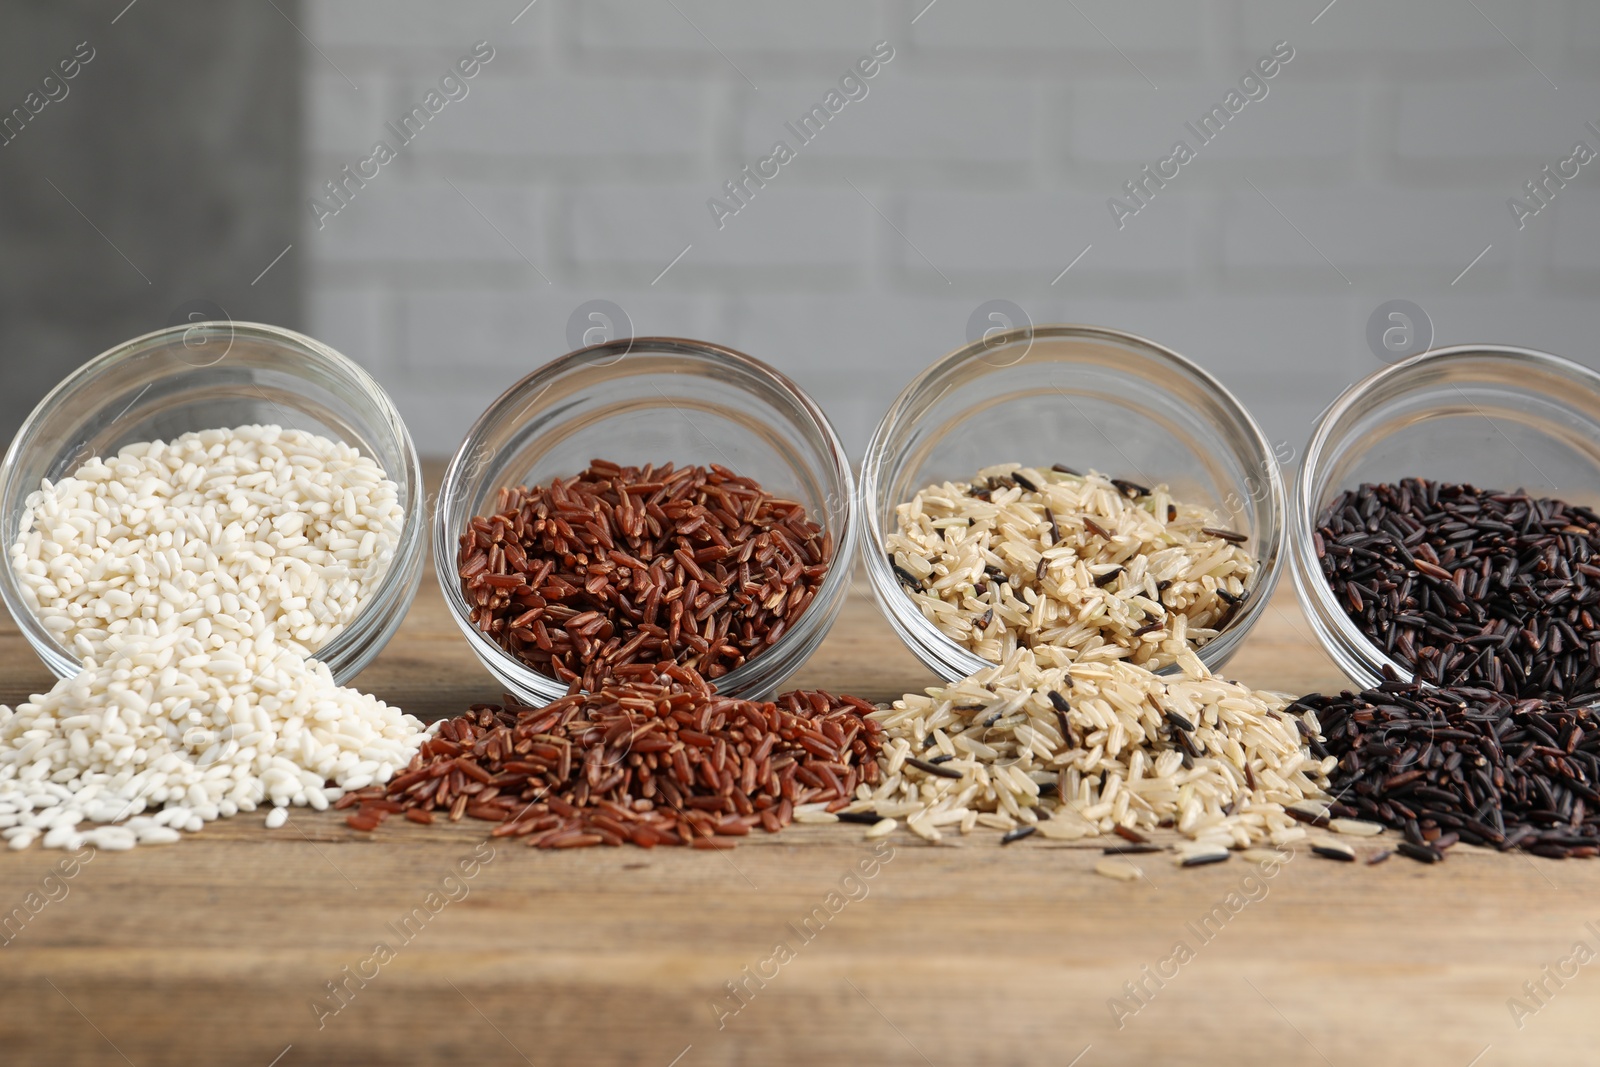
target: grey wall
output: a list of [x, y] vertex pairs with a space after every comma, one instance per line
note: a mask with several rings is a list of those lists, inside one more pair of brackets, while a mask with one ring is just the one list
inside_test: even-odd
[[[11, 423], [68, 367], [115, 341], [163, 324], [183, 301], [206, 297], [234, 315], [304, 326], [372, 367], [400, 401], [424, 452], [447, 454], [485, 403], [522, 373], [569, 348], [569, 317], [588, 299], [624, 307], [635, 330], [721, 339], [781, 366], [816, 393], [855, 452], [902, 383], [965, 337], [975, 307], [1008, 298], [1035, 321], [1081, 320], [1141, 331], [1198, 359], [1242, 395], [1275, 438], [1295, 441], [1338, 388], [1379, 365], [1364, 336], [1373, 309], [1394, 298], [1412, 299], [1430, 314], [1438, 342], [1499, 339], [1546, 348], [1592, 363], [1600, 257], [1600, 162], [1589, 165], [1519, 230], [1506, 201], [1583, 139], [1600, 148], [1600, 7], [1582, 0], [1120, 0], [936, 0], [536, 0], [282, 0], [216, 5], [139, 0], [135, 5], [10, 3], [0, 13], [0, 108], [9, 109], [79, 40], [91, 40], [98, 57], [0, 156], [0, 417]], [[1179, 137], [1280, 39], [1296, 56], [1120, 230], [1106, 202]], [[436, 117], [319, 227], [308, 204], [481, 39], [496, 55]], [[809, 145], [784, 130], [880, 40], [896, 55]], [[782, 137], [798, 156], [719, 230], [705, 202]], [[249, 281], [291, 242], [295, 247], [254, 287]]]
[[[162, 327], [195, 300], [222, 307], [235, 318], [298, 324], [301, 306], [300, 261], [289, 255], [253, 287], [250, 282], [295, 235], [303, 205], [298, 194], [301, 41], [287, 17], [300, 18], [296, 2], [221, 4], [196, 0], [90, 3], [9, 0], [0, 10], [0, 119], [23, 107], [26, 124], [13, 117], [0, 143], [0, 431], [7, 441], [29, 409], [67, 372], [116, 342]], [[84, 41], [92, 57], [71, 79], [40, 85]]]
[[[306, 244], [312, 329], [375, 368], [398, 396], [425, 451], [448, 452], [490, 397], [533, 366], [567, 349], [567, 317], [584, 300], [607, 297], [627, 310], [637, 331], [697, 334], [730, 343], [789, 371], [818, 395], [857, 455], [876, 419], [909, 376], [963, 340], [970, 312], [987, 298], [1010, 298], [1037, 321], [1082, 320], [1141, 331], [1202, 361], [1240, 394], [1275, 437], [1303, 440], [1308, 422], [1343, 385], [1378, 365], [1363, 336], [1368, 317], [1383, 300], [1408, 297], [1429, 312], [1440, 340], [1514, 340], [1596, 363], [1594, 283], [1600, 271], [1600, 161], [1519, 232], [1505, 201], [1581, 137], [1600, 150], [1600, 65], [1600, 3], [1573, 0], [1364, 0], [1316, 0], [936, 0], [809, 0], [803, 3], [697, 0], [539, 0], [512, 26], [525, 0], [308, 0], [307, 194], [356, 157], [475, 39], [490, 40], [497, 56], [409, 147]], [[896, 48], [865, 99], [851, 103], [719, 232], [704, 203], [746, 163], [756, 160], [878, 40]], [[1120, 232], [1105, 202], [1282, 39], [1296, 57]], [[1494, 246], [1458, 283], [1451, 282], [1489, 244]]]

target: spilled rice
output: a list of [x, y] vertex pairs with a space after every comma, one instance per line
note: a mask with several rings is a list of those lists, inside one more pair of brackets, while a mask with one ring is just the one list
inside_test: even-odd
[[83, 669], [14, 709], [0, 706], [0, 835], [11, 848], [92, 846], [113, 850], [170, 842], [214, 819], [271, 805], [268, 827], [284, 825], [287, 805], [327, 808], [349, 791], [384, 782], [410, 762], [428, 735], [422, 723], [368, 695], [336, 684], [326, 665], [307, 657], [352, 622], [391, 565], [404, 520], [398, 487], [373, 460], [348, 445], [304, 431], [257, 425], [184, 434], [172, 440], [129, 444], [111, 458], [95, 458], [30, 495], [9, 554], [28, 606], [60, 643], [80, 656]]
[[909, 829], [929, 841], [983, 827], [1010, 833], [1031, 826], [1044, 838], [1072, 840], [1126, 830], [1171, 826], [1203, 845], [1230, 848], [1300, 840], [1307, 832], [1283, 807], [1322, 794], [1332, 758], [1318, 762], [1304, 749], [1301, 730], [1316, 732], [1314, 716], [1299, 723], [1282, 695], [1256, 691], [1210, 675], [1196, 662], [1181, 677], [1165, 678], [1127, 662], [1080, 662], [1069, 667], [1043, 666], [1027, 650], [1014, 650], [1005, 662], [955, 683], [904, 697], [870, 717], [884, 725], [881, 783], [859, 788], [848, 812], [902, 820]]
[[43, 846], [74, 850], [87, 844], [110, 849], [174, 842], [177, 830], [198, 831], [205, 822], [266, 806], [301, 805], [323, 810], [349, 790], [384, 781], [409, 763], [426, 737], [421, 722], [371, 696], [336, 684], [325, 666], [269, 641], [209, 653], [192, 633], [136, 640], [14, 709], [0, 707], [0, 837], [16, 850], [42, 839]]
[[595, 692], [569, 694], [543, 707], [479, 704], [443, 723], [405, 770], [386, 784], [348, 793], [337, 806], [355, 809], [346, 819], [355, 830], [375, 831], [389, 814], [402, 813], [410, 822], [432, 823], [436, 812], [453, 820], [469, 818], [496, 823], [492, 836], [523, 838], [529, 846], [552, 849], [631, 844], [723, 848], [759, 829], [774, 834], [793, 822], [838, 821], [830, 812], [846, 807], [858, 783], [869, 788], [878, 781], [879, 725], [862, 715], [873, 707], [859, 698], [797, 690], [764, 702], [722, 696], [690, 667], [638, 664], [625, 668]]

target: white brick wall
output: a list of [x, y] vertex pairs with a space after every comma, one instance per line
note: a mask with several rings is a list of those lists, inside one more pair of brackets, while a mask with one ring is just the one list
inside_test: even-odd
[[[1126, 66], [1118, 49], [1127, 55], [1180, 65], [1196, 59], [1195, 45], [1201, 38], [1210, 7], [1190, 0], [1148, 0], [1127, 4], [1096, 2], [1081, 4], [1082, 14], [1071, 5], [1029, 0], [989, 0], [950, 4], [934, 18], [932, 10], [912, 26], [909, 36], [915, 48], [961, 60], [975, 53], [1030, 54], [1046, 62], [1069, 64], [1090, 63], [1104, 71]], [[927, 0], [916, 0], [908, 18], [920, 12]]]
[[[1237, 120], [1201, 150], [1205, 170], [1224, 164], [1223, 160], [1242, 161], [1252, 166], [1269, 161], [1281, 168], [1317, 172], [1328, 167], [1338, 167], [1360, 152], [1364, 106], [1364, 87], [1358, 84], [1294, 78], [1296, 59], [1268, 84], [1267, 96], [1248, 104]], [[1219, 79], [1167, 83], [1157, 91], [1140, 92], [1129, 86], [1090, 84], [1065, 89], [1062, 94], [1070, 100], [1071, 158], [1098, 174], [1103, 166], [1118, 184], [1144, 165], [1168, 153], [1174, 140], [1187, 134], [1181, 128], [1184, 121], [1195, 122], [1224, 98], [1229, 82]], [[1186, 186], [1191, 176], [1186, 174], [1178, 183]]]
[[[1528, 221], [1522, 235], [1546, 236], [1551, 247], [1550, 264], [1552, 272], [1574, 284], [1585, 281], [1591, 296], [1594, 292], [1594, 284], [1600, 280], [1600, 192], [1593, 188], [1567, 188], [1558, 193], [1555, 202]], [[1511, 228], [1510, 215], [1507, 211], [1507, 228]], [[1600, 167], [1599, 159], [1589, 167]]]
[[1356, 277], [1392, 279], [1397, 284], [1414, 282], [1431, 291], [1438, 280], [1447, 283], [1485, 244], [1477, 238], [1504, 215], [1503, 197], [1487, 191], [1401, 190], [1385, 186], [1329, 189], [1270, 189], [1258, 182], [1260, 192], [1248, 188], [1228, 195], [1224, 213], [1223, 258], [1225, 270], [1289, 272], [1307, 284], [1345, 284], [1333, 269], [1337, 267], [1354, 284]]
[[1401, 159], [1444, 159], [1454, 165], [1473, 160], [1506, 160], [1520, 177], [1522, 170], [1536, 170], [1559, 150], [1570, 149], [1586, 118], [1593, 118], [1582, 105], [1594, 100], [1594, 84], [1568, 84], [1568, 90], [1579, 88], [1579, 101], [1569, 107], [1544, 80], [1526, 67], [1512, 76], [1465, 81], [1454, 79], [1431, 84], [1405, 86], [1398, 90], [1394, 146]]
[[1328, 0], [1237, 0], [1237, 15], [1229, 31], [1236, 51], [1249, 51], [1254, 40], [1287, 38], [1307, 44], [1306, 67], [1340, 76], [1378, 72], [1398, 77], [1511, 75], [1525, 69], [1525, 62], [1501, 35], [1502, 31], [1541, 66], [1553, 62], [1562, 41], [1563, 4], [1541, 0], [1475, 0], [1481, 12], [1458, 0], [1405, 0], [1400, 4], [1379, 0], [1340, 0], [1311, 27], [1306, 23], [1324, 9]]
[[[424, 452], [448, 454], [481, 408], [514, 379], [567, 350], [567, 318], [583, 301], [603, 297], [627, 309], [637, 333], [678, 333], [726, 342], [774, 363], [814, 392], [855, 452], [904, 382], [963, 339], [970, 311], [995, 296], [1018, 302], [1036, 321], [1088, 321], [1142, 332], [1196, 358], [1238, 392], [1274, 439], [1300, 444], [1309, 421], [1342, 386], [1379, 365], [1364, 341], [1365, 320], [1380, 302], [1403, 296], [1430, 311], [1441, 344], [1481, 339], [1539, 346], [1599, 365], [1600, 161], [1519, 232], [1504, 202], [1574, 142], [1600, 114], [1600, 4], [1582, 0], [1420, 0], [946, 0], [536, 0], [306, 0], [306, 196], [355, 160], [479, 38], [497, 50], [462, 100], [451, 103], [320, 232], [305, 212], [310, 330], [373, 368], [398, 399]], [[1105, 204], [1282, 38], [1296, 57], [1150, 204], [1117, 230]], [[896, 54], [812, 142], [799, 147], [783, 125], [809, 110], [880, 39]], [[719, 231], [705, 202], [781, 137], [797, 156]], [[1053, 286], [1051, 281], [1090, 242], [1094, 248]], [[686, 244], [691, 251], [652, 284]]]
[[[1108, 276], [1121, 283], [1140, 277], [1179, 285], [1200, 263], [1192, 196], [1183, 198], [1181, 185], [1162, 193], [1119, 231], [1105, 205], [1106, 194], [1058, 191], [984, 192], [915, 191], [908, 194], [904, 228], [907, 236], [945, 275], [981, 284], [985, 275], [1010, 277], [1012, 289], [1020, 292], [1050, 290], [1049, 282], [1089, 244], [1095, 245], [1058, 285], [1079, 285]], [[890, 247], [908, 271], [928, 270], [925, 262], [897, 237]]]
[[852, 50], [879, 37], [878, 5], [857, 0], [811, 0], [805, 3], [779, 4], [754, 4], [744, 0], [677, 0], [677, 11], [672, 4], [639, 3], [635, 0], [588, 0], [579, 7], [577, 38], [580, 47], [598, 52], [631, 49], [647, 52], [685, 52], [698, 60], [717, 59], [717, 50], [758, 54], [777, 54], [836, 49]]
[[590, 187], [572, 194], [568, 201], [569, 253], [579, 268], [639, 270], [647, 283], [690, 243], [695, 247], [667, 275], [676, 287], [682, 277], [708, 276], [706, 268], [739, 268], [739, 274], [725, 276], [731, 281], [761, 273], [778, 274], [793, 267], [848, 271], [865, 257], [871, 209], [854, 191], [800, 187], [786, 188], [783, 173], [755, 196], [718, 231], [705, 201], [722, 189], [709, 183], [648, 188], [615, 185]]
[[[382, 170], [335, 215], [323, 219], [319, 230], [308, 209], [309, 243], [334, 284], [341, 282], [343, 268], [361, 263], [380, 270], [392, 264], [419, 265], [446, 270], [456, 264], [475, 263], [527, 267], [523, 257], [538, 267], [548, 241], [542, 202], [553, 194], [536, 187], [504, 183], [484, 183], [463, 176], [452, 183], [436, 178], [413, 180]], [[337, 171], [330, 166], [323, 180], [333, 180]]]
[[[537, 5], [512, 26], [510, 21], [522, 10], [522, 3], [511, 5], [501, 0], [452, 0], [447, 5], [419, 0], [315, 0], [302, 6], [307, 15], [305, 30], [315, 45], [331, 55], [334, 50], [364, 51], [381, 66], [388, 58], [375, 52], [393, 49], [417, 49], [454, 54], [478, 38], [491, 34], [499, 41], [526, 45], [547, 28], [548, 3]], [[315, 56], [308, 58], [307, 67], [314, 67]]]
[[[396, 356], [404, 383], [459, 388], [464, 377], [483, 375], [485, 401], [550, 357], [568, 350], [567, 325], [572, 309], [597, 296], [592, 292], [540, 285], [524, 293], [476, 291], [414, 292], [401, 300]], [[685, 300], [671, 294], [651, 293], [630, 300], [626, 309], [636, 334], [696, 336], [717, 328], [709, 301]]]
[[[905, 56], [897, 49], [896, 55], [868, 84], [868, 94], [860, 101], [849, 103], [800, 152], [796, 165], [815, 164], [815, 159], [845, 159], [872, 167], [896, 167], [896, 172], [915, 182], [914, 170], [927, 164], [980, 163], [992, 169], [1003, 167], [1024, 168], [1038, 155], [1033, 136], [1037, 126], [1034, 88], [1028, 81], [947, 76], [923, 77], [897, 66]], [[741, 147], [746, 154], [768, 155], [775, 139], [797, 142], [783, 127], [784, 122], [795, 122], [819, 103], [856, 56], [845, 51], [831, 77], [763, 84], [759, 100], [749, 100]]]
[[[567, 157], [611, 159], [619, 156], [653, 164], [694, 159], [707, 136], [708, 88], [689, 79], [630, 81], [563, 74], [536, 78], [515, 77], [495, 68], [495, 60], [482, 70], [464, 101], [449, 105], [415, 145], [419, 157], [439, 157], [447, 164], [454, 157], [493, 156], [536, 160]], [[417, 86], [416, 95], [426, 92], [426, 83]]]

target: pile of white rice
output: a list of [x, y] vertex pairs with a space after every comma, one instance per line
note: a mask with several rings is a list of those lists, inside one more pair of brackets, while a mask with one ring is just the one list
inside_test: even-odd
[[204, 822], [265, 806], [305, 805], [322, 810], [346, 791], [385, 781], [408, 764], [426, 736], [422, 723], [369, 695], [336, 685], [326, 666], [273, 642], [269, 633], [256, 642], [209, 652], [192, 633], [129, 639], [97, 666], [91, 665], [14, 710], [0, 706], [0, 836], [18, 850], [42, 837], [44, 846], [74, 850], [86, 844], [112, 849], [175, 841], [177, 830], [199, 831]]
[[279, 641], [308, 655], [344, 629], [389, 569], [406, 519], [397, 486], [373, 460], [349, 445], [307, 432], [267, 424], [187, 433], [170, 441], [129, 444], [110, 459], [92, 458], [68, 476], [29, 495], [10, 558], [31, 611], [81, 660], [102, 656], [110, 636], [160, 636], [191, 628], [210, 648], [249, 639], [272, 627]]
[[[1266, 839], [1278, 845], [1304, 837], [1304, 829], [1284, 811], [1284, 806], [1322, 795], [1332, 760], [1319, 763], [1308, 754], [1285, 695], [1257, 691], [1209, 675], [1197, 664], [1181, 677], [1165, 678], [1126, 662], [1081, 662], [1066, 668], [1042, 666], [1027, 650], [1015, 650], [1003, 663], [950, 685], [907, 696], [872, 716], [886, 726], [882, 782], [876, 789], [862, 786], [850, 810], [905, 820], [910, 830], [933, 842], [952, 829], [967, 833], [980, 826], [1006, 831], [1034, 825], [1043, 836], [1069, 840], [1109, 833], [1119, 826], [1139, 830], [1169, 826], [1206, 845], [1245, 847]], [[938, 773], [912, 765], [911, 758], [934, 764]], [[1312, 734], [1319, 728], [1310, 714], [1301, 719]]]
[[390, 566], [404, 522], [398, 487], [373, 460], [349, 446], [309, 432], [246, 425], [127, 446], [111, 459], [95, 459], [31, 495], [10, 555], [31, 610], [83, 660], [83, 670], [14, 710], [0, 706], [0, 837], [19, 850], [42, 838], [46, 847], [118, 849], [176, 840], [178, 830], [198, 830], [207, 821], [271, 804], [268, 826], [283, 824], [288, 804], [325, 808], [346, 791], [385, 781], [408, 763], [427, 736], [423, 723], [366, 694], [335, 684], [327, 667], [309, 656], [351, 622]]
[[1139, 494], [1093, 472], [1085, 476], [1011, 463], [984, 468], [973, 482], [949, 482], [924, 488], [896, 510], [897, 526], [885, 545], [904, 587], [927, 619], [943, 633], [982, 658], [1002, 663], [1018, 648], [1032, 649], [1043, 666], [1124, 660], [1154, 669], [1180, 662], [1210, 639], [1247, 591], [1257, 563], [1241, 543], [1206, 532], [1219, 522], [1211, 509], [1173, 500], [1164, 485]]

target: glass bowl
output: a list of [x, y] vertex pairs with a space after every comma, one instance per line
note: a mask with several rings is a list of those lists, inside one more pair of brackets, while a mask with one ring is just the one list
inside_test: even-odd
[[1312, 537], [1320, 511], [1338, 494], [1364, 483], [1386, 483], [1413, 476], [1503, 490], [1524, 489], [1537, 496], [1555, 496], [1575, 504], [1600, 507], [1600, 374], [1562, 358], [1534, 350], [1494, 345], [1459, 345], [1429, 351], [1384, 368], [1351, 386], [1331, 404], [1315, 425], [1294, 490], [1290, 526], [1291, 567], [1302, 605], [1321, 645], [1348, 677], [1365, 689], [1383, 681], [1385, 668], [1409, 681], [1412, 672], [1365, 637], [1340, 606], [1322, 572]]
[[1004, 461], [1047, 466], [1056, 462], [1150, 485], [1166, 483], [1176, 499], [1213, 507], [1223, 525], [1248, 535], [1258, 568], [1244, 604], [1228, 618], [1219, 634], [1196, 651], [1211, 671], [1224, 665], [1262, 614], [1279, 577], [1282, 561], [1284, 489], [1278, 460], [1253, 418], [1215, 378], [1173, 351], [1141, 337], [1102, 327], [1048, 324], [994, 333], [947, 354], [910, 383], [883, 417], [868, 446], [860, 474], [859, 508], [865, 523], [864, 562], [877, 602], [900, 638], [926, 666], [951, 681], [993, 665], [943, 634], [902, 590], [883, 546], [895, 523], [895, 509], [929, 483], [970, 479], [978, 470]]
[[554, 478], [575, 475], [597, 457], [621, 464], [720, 465], [759, 482], [771, 495], [799, 502], [832, 539], [833, 562], [812, 602], [775, 644], [714, 681], [722, 694], [754, 699], [770, 695], [821, 643], [847, 597], [857, 535], [850, 465], [835, 432], [818, 406], [793, 382], [750, 356], [708, 342], [643, 336], [582, 348], [548, 363], [512, 386], [475, 422], [447, 468], [434, 519], [434, 563], [446, 602], [481, 663], [512, 693], [541, 705], [566, 694], [566, 684], [519, 661], [474, 626], [458, 574], [459, 538], [472, 518], [491, 511], [501, 487], [546, 484]]
[[[325, 344], [287, 329], [254, 323], [210, 321], [172, 327], [123, 342], [72, 371], [34, 410], [16, 434], [0, 468], [0, 525], [6, 550], [14, 539], [29, 495], [40, 488], [42, 479], [60, 480], [94, 456], [109, 456], [130, 443], [171, 438], [192, 431], [267, 422], [313, 432], [353, 445], [377, 462], [397, 485], [406, 517], [393, 562], [368, 601], [344, 629], [318, 648], [316, 655], [341, 683], [350, 680], [373, 659], [397, 629], [419, 586], [425, 550], [426, 513], [419, 461], [405, 425], [388, 396], [367, 372]], [[58, 678], [78, 672], [80, 659], [55, 639], [28, 608], [8, 553], [0, 570], [0, 597], [28, 642]]]

